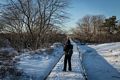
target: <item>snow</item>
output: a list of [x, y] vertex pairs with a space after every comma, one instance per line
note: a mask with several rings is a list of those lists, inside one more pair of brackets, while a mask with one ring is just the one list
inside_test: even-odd
[[64, 56], [63, 56], [54, 68], [50, 74], [47, 78], [46, 80], [85, 80], [85, 78], [83, 74], [83, 69], [80, 61], [79, 54], [77, 47], [77, 45], [76, 44], [72, 42], [73, 46], [74, 45], [73, 49], [73, 53], [71, 62], [72, 66], [72, 71], [65, 71], [67, 72], [62, 71], [64, 64], [63, 66], [64, 62]]
[[[28, 80], [44, 80], [44, 79], [50, 72], [53, 68], [54, 66], [62, 56], [63, 54], [63, 48], [60, 43], [55, 43], [52, 48], [48, 49], [50, 50], [46, 49], [41, 49], [40, 51], [40, 49], [35, 51], [27, 52], [19, 56], [16, 56], [16, 59], [19, 59], [19, 62], [17, 63], [17, 67], [19, 70], [23, 70], [23, 71], [25, 75], [26, 76], [28, 76], [27, 79]], [[26, 77], [25, 77], [22, 78], [23, 80], [26, 79]], [[49, 50], [51, 53], [52, 54], [49, 54]]]
[[[100, 55], [103, 56], [110, 64], [120, 72], [120, 42], [116, 42], [116, 43], [106, 43], [106, 44], [101, 44], [96, 46], [92, 46], [94, 49], [96, 49], [96, 50]], [[102, 45], [104, 45], [103, 47]], [[101, 47], [100, 47], [101, 46]], [[106, 46], [106, 47], [105, 47]]]
[[120, 42], [115, 42], [117, 43], [107, 43], [95, 45], [80, 45], [79, 48], [81, 52], [82, 55], [83, 53], [83, 63], [85, 67], [88, 79], [89, 80], [120, 80]]
[[[12, 60], [16, 62], [13, 66], [12, 64], [13, 68], [14, 66], [16, 70], [20, 72], [20, 75], [18, 76], [15, 75], [11, 76], [13, 74], [11, 73], [6, 75], [6, 73], [7, 73], [7, 70], [4, 74], [7, 76], [5, 76], [3, 79], [2, 76], [0, 72], [0, 80], [1, 78], [4, 80], [18, 79], [16, 78], [18, 77], [19, 79], [20, 80], [44, 80], [48, 75], [55, 65], [63, 55], [63, 45], [60, 43], [54, 43], [53, 45], [48, 48], [38, 49], [34, 51], [31, 51], [27, 49], [22, 49], [19, 54], [18, 56], [18, 52], [13, 48], [8, 46], [9, 47], [6, 47], [0, 48], [0, 54], [5, 55], [13, 55], [14, 52], [13, 60], [12, 58]], [[6, 66], [2, 64], [1, 66], [1, 60], [0, 62], [0, 69], [3, 65], [3, 67], [7, 67]], [[11, 65], [9, 66], [10, 68], [11, 66]]]
[[18, 53], [14, 48], [10, 47], [8, 48], [0, 48], [0, 54], [3, 55], [7, 56], [10, 55], [17, 55]]
[[[54, 43], [50, 48], [44, 49], [40, 49], [33, 51], [26, 50], [26, 51], [20, 55], [16, 56], [15, 56], [14, 60], [17, 60], [17, 64], [15, 66], [17, 69], [23, 71], [23, 73], [20, 78], [20, 80], [45, 80], [43, 79], [47, 78], [47, 80], [85, 80], [85, 71], [87, 74], [88, 80], [120, 80], [120, 42], [111, 43], [107, 43], [94, 45], [80, 45], [78, 41], [77, 40], [77, 44], [72, 41], [72, 43], [74, 46], [72, 60], [72, 71], [62, 72], [64, 59], [63, 53], [64, 55], [63, 49], [63, 45], [60, 43]], [[5, 47], [7, 48], [2, 48], [0, 49], [0, 53], [7, 55], [13, 53], [18, 54], [14, 49], [10, 47]], [[10, 80], [9, 77], [8, 77], [3, 80]], [[85, 69], [85, 70], [83, 69], [84, 67]], [[80, 54], [79, 52], [80, 50]], [[80, 46], [77, 46], [78, 45]]]

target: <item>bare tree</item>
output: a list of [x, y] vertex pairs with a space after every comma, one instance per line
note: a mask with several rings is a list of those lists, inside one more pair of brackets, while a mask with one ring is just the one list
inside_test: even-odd
[[[13, 33], [13, 32], [19, 34], [20, 38], [26, 43], [27, 40], [28, 42], [36, 44], [33, 46], [37, 48], [42, 44], [40, 43], [44, 43], [44, 42], [47, 37], [49, 31], [54, 31], [54, 27], [57, 25], [60, 25], [65, 18], [67, 18], [65, 14], [65, 9], [68, 5], [68, 4], [67, 0], [15, 0], [9, 0], [9, 1], [8, 5], [3, 8], [2, 11], [2, 20], [6, 25], [6, 30]], [[30, 36], [27, 38], [25, 35], [25, 34]]]
[[105, 19], [106, 18], [102, 15], [94, 15], [96, 16], [91, 16], [91, 21], [93, 29], [93, 33], [94, 35], [98, 34], [100, 30], [100, 26], [102, 26]]
[[85, 40], [89, 40], [91, 37], [91, 16], [87, 15], [88, 16], [84, 16], [81, 20], [79, 20], [77, 24], [79, 25], [77, 26], [81, 29], [78, 29], [82, 31], [80, 31], [81, 33], [80, 34], [84, 36]]
[[104, 20], [104, 16], [103, 15], [99, 15], [91, 16], [93, 15], [89, 15], [85, 16], [81, 19], [78, 21], [77, 26], [74, 32], [76, 32], [77, 35], [79, 35], [79, 38], [84, 38], [84, 40], [88, 41], [92, 41], [90, 40], [93, 39], [99, 32], [101, 27], [99, 27], [103, 24]]

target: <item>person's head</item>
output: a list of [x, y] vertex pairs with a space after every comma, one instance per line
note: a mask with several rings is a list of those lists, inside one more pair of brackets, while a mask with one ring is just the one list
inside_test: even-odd
[[67, 40], [67, 44], [71, 44], [69, 37]]

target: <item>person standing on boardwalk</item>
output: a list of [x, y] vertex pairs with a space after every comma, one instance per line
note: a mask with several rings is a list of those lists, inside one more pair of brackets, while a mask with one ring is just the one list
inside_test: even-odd
[[64, 66], [63, 71], [66, 71], [67, 64], [67, 62], [69, 67], [68, 68], [69, 71], [72, 71], [71, 64], [71, 59], [73, 52], [73, 45], [71, 43], [69, 38], [68, 37], [66, 44], [65, 42], [64, 50], [65, 54], [64, 61]]

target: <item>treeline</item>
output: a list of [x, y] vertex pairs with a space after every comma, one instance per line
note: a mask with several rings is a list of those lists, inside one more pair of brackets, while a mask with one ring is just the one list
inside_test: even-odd
[[40, 47], [47, 46], [52, 43], [54, 42], [63, 41], [63, 40], [66, 36], [64, 32], [61, 30], [59, 26], [62, 24], [67, 17], [66, 15], [65, 8], [67, 8], [68, 4], [69, 3], [65, 0], [10, 0], [4, 5], [0, 5], [2, 6], [0, 12], [0, 37], [1, 41], [5, 39], [8, 39], [11, 43], [13, 47], [18, 48], [25, 48], [29, 47], [35, 49], [39, 48]]
[[78, 39], [83, 42], [96, 43], [112, 42], [115, 42], [120, 41], [120, 34], [119, 36], [120, 32], [120, 21], [115, 17], [117, 16], [112, 16], [108, 18], [104, 17], [106, 16], [100, 15], [89, 15], [85, 16], [81, 19], [78, 21], [77, 26], [77, 27], [73, 29], [73, 34], [74, 38]]

